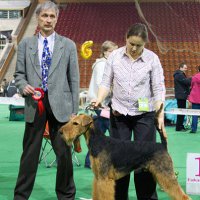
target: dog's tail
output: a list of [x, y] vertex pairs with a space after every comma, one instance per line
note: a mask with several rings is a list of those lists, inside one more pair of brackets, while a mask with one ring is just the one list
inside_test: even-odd
[[158, 132], [159, 132], [161, 140], [161, 142], [166, 148], [167, 150], [167, 140], [164, 136], [162, 130], [159, 129], [158, 126], [156, 127]]
[[156, 113], [155, 118], [155, 124], [156, 128], [160, 135], [162, 145], [163, 144], [167, 149], [167, 140], [164, 136], [163, 132], [160, 128], [159, 130], [158, 121], [158, 117], [159, 115], [162, 111], [163, 107], [163, 103], [162, 103], [159, 109]]

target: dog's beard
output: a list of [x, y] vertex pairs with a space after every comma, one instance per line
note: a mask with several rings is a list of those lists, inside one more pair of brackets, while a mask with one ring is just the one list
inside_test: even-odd
[[72, 146], [74, 139], [71, 139], [67, 138], [63, 135], [61, 135], [62, 138], [68, 146]]
[[73, 143], [73, 141], [66, 141], [66, 144], [71, 147]]
[[74, 138], [68, 139], [70, 138], [67, 139], [63, 136], [62, 136], [67, 145], [71, 147], [72, 146], [74, 141], [80, 137], [78, 136], [77, 136]]

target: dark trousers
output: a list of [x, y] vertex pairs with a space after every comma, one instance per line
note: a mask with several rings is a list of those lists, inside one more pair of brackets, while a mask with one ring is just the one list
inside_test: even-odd
[[[197, 130], [198, 120], [198, 116], [192, 116], [192, 121], [191, 128], [193, 132], [196, 132]], [[192, 103], [192, 109], [200, 109], [200, 104], [198, 104]]]
[[[184, 124], [183, 126], [185, 115], [177, 115], [176, 130], [178, 131], [184, 128]], [[186, 100], [181, 99], [177, 99], [177, 102], [178, 108], [186, 108]]]
[[[110, 129], [110, 133], [111, 137], [118, 138], [122, 140], [131, 140], [133, 133], [134, 141], [155, 141], [156, 143], [156, 131], [154, 123], [155, 113], [156, 112], [150, 112], [137, 116], [123, 116], [125, 115], [118, 116], [114, 116], [111, 112], [110, 121], [111, 125]], [[141, 170], [134, 173], [134, 178], [135, 186], [137, 197], [138, 200], [154, 200], [159, 198], [157, 198], [156, 187], [156, 183], [154, 179], [150, 173], [143, 170]], [[116, 182], [116, 188], [115, 200], [127, 200], [128, 198], [128, 190], [130, 178], [130, 175], [126, 175], [128, 176], [122, 178], [117, 181]]]
[[56, 155], [57, 161], [56, 189], [55, 187], [58, 200], [75, 200], [75, 186], [73, 178], [73, 170], [71, 152], [71, 148], [67, 146], [60, 136], [58, 129], [64, 124], [57, 121], [54, 116], [50, 107], [47, 94], [45, 94], [43, 101], [44, 106], [45, 104], [45, 110], [41, 116], [38, 115], [38, 110], [36, 113], [35, 118], [33, 123], [26, 123], [24, 136], [23, 143], [23, 152], [21, 157], [18, 177], [14, 193], [14, 200], [27, 200], [31, 194], [33, 188], [37, 170], [40, 151], [42, 143], [43, 135], [45, 128], [47, 120], [48, 120], [50, 137], [53, 149]]

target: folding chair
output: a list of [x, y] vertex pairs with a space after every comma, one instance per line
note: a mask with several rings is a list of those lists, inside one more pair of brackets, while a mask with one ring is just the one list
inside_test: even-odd
[[73, 145], [72, 148], [72, 161], [78, 166], [80, 166], [80, 163], [76, 155], [76, 152], [80, 153], [82, 151], [80, 143], [80, 140], [75, 140]]
[[[190, 129], [191, 129], [192, 120], [192, 116], [190, 115], [185, 115], [184, 123], [184, 127], [189, 130]], [[187, 103], [186, 108], [188, 109], [192, 109], [192, 107], [191, 103], [187, 100]]]
[[[48, 122], [47, 122], [45, 130], [43, 136], [43, 140], [44, 140], [43, 144], [41, 148], [41, 152], [39, 160], [39, 163], [44, 160], [45, 164], [46, 167], [49, 168], [53, 166], [53, 164], [56, 164], [56, 158], [54, 159], [50, 162], [48, 162], [47, 157], [52, 151], [53, 153], [53, 148], [51, 144], [49, 132], [49, 129]], [[78, 166], [80, 166], [80, 163], [78, 159], [74, 150], [74, 146], [72, 146], [72, 161]]]
[[41, 152], [39, 160], [39, 162], [40, 164], [44, 159], [45, 165], [47, 168], [53, 167], [52, 166], [56, 161], [56, 159], [53, 159], [49, 164], [47, 161], [47, 157], [52, 151], [53, 150], [50, 139], [49, 130], [48, 121], [46, 124], [45, 130], [43, 136], [44, 143], [41, 148]]

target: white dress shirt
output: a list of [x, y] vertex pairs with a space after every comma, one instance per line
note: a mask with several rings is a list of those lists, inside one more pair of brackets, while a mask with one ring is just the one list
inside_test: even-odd
[[[40, 64], [41, 67], [42, 61], [42, 54], [44, 45], [44, 41], [45, 37], [42, 36], [40, 32], [38, 35], [38, 52]], [[49, 50], [52, 56], [53, 53], [54, 44], [55, 38], [55, 32], [53, 32], [50, 36], [46, 37], [48, 42], [48, 43]]]

